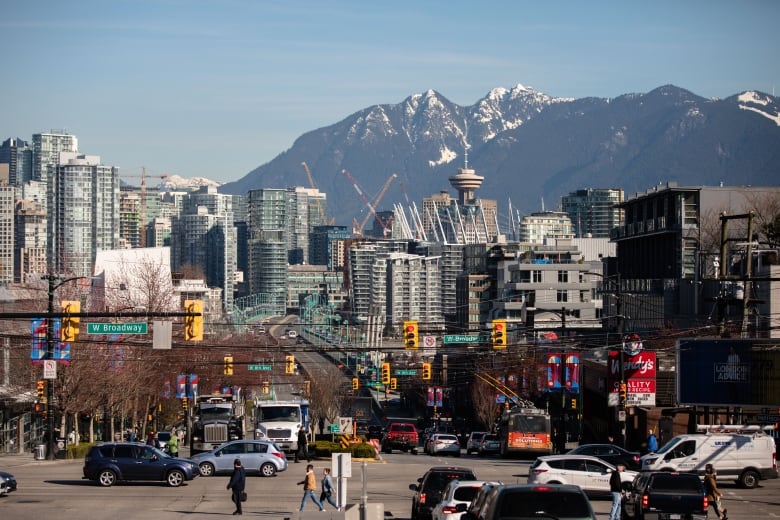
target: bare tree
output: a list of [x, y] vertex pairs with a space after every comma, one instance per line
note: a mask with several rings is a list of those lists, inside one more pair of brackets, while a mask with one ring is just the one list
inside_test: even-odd
[[[344, 401], [344, 397], [341, 393], [341, 386], [344, 382], [344, 375], [338, 368], [332, 365], [324, 365], [322, 369], [317, 371], [314, 377], [309, 377], [309, 395], [305, 396], [310, 399], [310, 413], [313, 425], [318, 423], [321, 418], [333, 423], [339, 415]], [[312, 396], [316, 396], [316, 399], [311, 399]]]
[[500, 404], [496, 402], [494, 389], [485, 382], [480, 379], [476, 379], [472, 384], [472, 401], [474, 410], [474, 414], [478, 421], [488, 429], [494, 424], [495, 420], [500, 414], [501, 409]]

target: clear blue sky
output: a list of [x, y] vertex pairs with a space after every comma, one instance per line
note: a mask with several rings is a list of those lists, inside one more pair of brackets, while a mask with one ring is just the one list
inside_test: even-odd
[[780, 81], [780, 0], [533, 1], [394, 1], [132, 0], [5, 0], [0, 11], [0, 46], [2, 53], [0, 141], [12, 136], [27, 139], [34, 133], [63, 128], [79, 137], [80, 152], [101, 156], [103, 163], [120, 167], [125, 173], [164, 173], [205, 177], [224, 182], [235, 180], [289, 148], [300, 134], [335, 123], [366, 106], [400, 102], [411, 94], [433, 89], [457, 104], [471, 105], [495, 87], [529, 86], [548, 95], [566, 97], [611, 97], [673, 84], [705, 97], [726, 97], [747, 90], [771, 92]]

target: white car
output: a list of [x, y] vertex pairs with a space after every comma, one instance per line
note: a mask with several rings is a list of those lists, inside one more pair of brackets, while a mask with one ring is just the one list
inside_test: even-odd
[[450, 434], [435, 434], [427, 441], [428, 455], [452, 455], [459, 458], [461, 454], [461, 448], [457, 436]]
[[[609, 482], [611, 473], [617, 469], [612, 465], [596, 457], [584, 455], [564, 455], [539, 456], [529, 468], [528, 484], [571, 484], [579, 486], [588, 496], [610, 495], [610, 486]], [[621, 480], [624, 484], [633, 482], [637, 472], [625, 470], [621, 474]]]
[[[449, 482], [442, 493], [441, 501], [436, 505], [432, 511], [432, 520], [458, 520], [471, 503], [483, 485], [488, 484], [492, 486], [501, 484], [497, 482], [493, 482], [473, 480], [454, 480]], [[459, 512], [457, 509], [460, 504], [466, 505]]]

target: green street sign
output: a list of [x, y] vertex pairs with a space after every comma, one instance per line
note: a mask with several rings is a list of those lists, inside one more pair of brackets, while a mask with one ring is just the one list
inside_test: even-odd
[[272, 365], [266, 364], [252, 364], [248, 365], [248, 370], [251, 371], [271, 371], [272, 369]]
[[416, 376], [417, 374], [417, 370], [415, 369], [399, 369], [394, 372], [396, 376]]
[[144, 322], [118, 323], [87, 323], [87, 334], [148, 334], [148, 323]]
[[487, 343], [490, 337], [482, 335], [474, 334], [469, 335], [443, 335], [443, 343], [446, 344], [469, 343]]
[[340, 424], [331, 424], [329, 425], [330, 433], [339, 433], [340, 430], [339, 425]]

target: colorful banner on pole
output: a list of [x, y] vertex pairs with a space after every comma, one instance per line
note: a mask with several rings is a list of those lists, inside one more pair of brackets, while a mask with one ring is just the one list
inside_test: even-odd
[[[44, 318], [33, 318], [31, 322], [31, 360], [33, 364], [40, 364], [47, 358], [47, 320]], [[61, 321], [60, 319], [52, 319], [52, 359], [65, 364], [69, 364], [71, 357], [71, 348], [70, 344], [59, 341]]]

